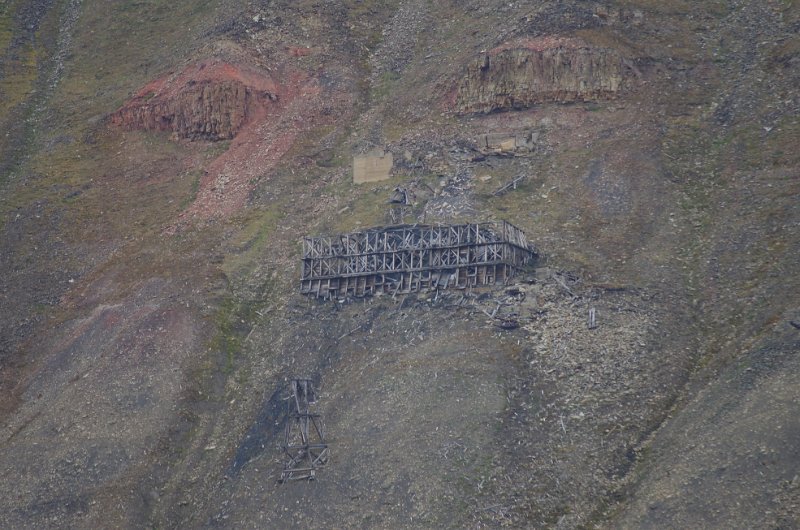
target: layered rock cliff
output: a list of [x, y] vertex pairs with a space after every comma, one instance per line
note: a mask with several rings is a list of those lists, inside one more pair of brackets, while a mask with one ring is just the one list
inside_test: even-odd
[[152, 130], [173, 131], [181, 138], [203, 138], [211, 140], [231, 139], [245, 122], [247, 115], [248, 100], [253, 97], [243, 85], [231, 82], [215, 83], [206, 82], [200, 85], [189, 87], [176, 99], [151, 98], [123, 107], [113, 117], [114, 122], [127, 128]]
[[592, 101], [614, 97], [622, 88], [625, 75], [625, 67], [621, 56], [613, 49], [592, 47], [578, 39], [550, 38], [537, 38], [510, 42], [494, 49], [476, 59], [466, 67], [464, 75], [458, 86], [455, 99], [456, 110], [462, 113], [485, 112], [525, 108], [535, 104], [550, 102], [566, 103], [580, 101]]
[[227, 63], [208, 66], [200, 65], [189, 68], [174, 78], [161, 79], [144, 87], [137, 95], [111, 116], [112, 123], [127, 129], [141, 129], [173, 132], [180, 138], [213, 140], [224, 140], [233, 138], [254, 114], [258, 114], [277, 98], [276, 90], [270, 81], [246, 74], [240, 69]]

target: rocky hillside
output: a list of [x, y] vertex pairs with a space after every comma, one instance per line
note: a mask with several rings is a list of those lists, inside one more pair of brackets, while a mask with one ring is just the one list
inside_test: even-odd
[[197, 140], [204, 139], [213, 141], [228, 140], [236, 136], [244, 126], [266, 112], [270, 102], [278, 99], [277, 86], [266, 76], [255, 71], [249, 75], [230, 64], [211, 64], [201, 63], [167, 79], [162, 78], [146, 86], [111, 117], [111, 124], [130, 130], [168, 131], [174, 132], [177, 138]]
[[[169, 527], [281, 528], [297, 526], [387, 528], [800, 528], [800, 356], [800, 156], [800, 9], [794, 1], [424, 2], [420, 0], [113, 2], [94, 0], [8, 0], [0, 10], [0, 295], [0, 528]], [[397, 185], [410, 191], [404, 222], [437, 223], [506, 219], [523, 229], [543, 257], [511, 285], [466, 292], [448, 290], [324, 303], [298, 294], [301, 236], [348, 231], [391, 222], [388, 200]], [[332, 458], [316, 481], [278, 484], [287, 380], [300, 375], [315, 379]], [[352, 157], [379, 148], [393, 155], [389, 180], [353, 185]], [[597, 328], [586, 326], [589, 309], [595, 309]]]
[[636, 70], [614, 50], [592, 46], [575, 39], [562, 39], [550, 36], [538, 39], [529, 39], [506, 43], [478, 58], [468, 65], [456, 94], [456, 108], [462, 113], [489, 112], [501, 110], [520, 110], [539, 104], [556, 102], [563, 103], [589, 102], [613, 98], [621, 89], [627, 70]]

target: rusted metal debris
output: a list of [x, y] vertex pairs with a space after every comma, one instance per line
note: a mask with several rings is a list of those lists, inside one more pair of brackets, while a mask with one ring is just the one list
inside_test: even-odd
[[281, 474], [280, 482], [286, 482], [292, 480], [315, 480], [316, 471], [328, 463], [329, 451], [322, 428], [320, 414], [310, 413], [310, 405], [316, 402], [316, 395], [312, 380], [308, 379], [293, 379], [290, 384], [291, 394], [288, 399], [287, 421], [284, 440], [282, 447], [288, 459]]
[[402, 225], [372, 228], [364, 231], [334, 236], [304, 237], [300, 293], [327, 299], [342, 299], [352, 296], [358, 297], [376, 293], [394, 294], [416, 292], [429, 289], [465, 288], [508, 283], [522, 267], [533, 261], [537, 255], [535, 248], [527, 242], [525, 235], [520, 229], [505, 221], [451, 225]]

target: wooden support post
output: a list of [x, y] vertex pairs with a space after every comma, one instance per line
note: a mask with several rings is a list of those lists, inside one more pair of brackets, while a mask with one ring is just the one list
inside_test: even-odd
[[594, 307], [589, 308], [588, 317], [588, 329], [593, 329], [597, 328], [596, 315], [596, 311]]

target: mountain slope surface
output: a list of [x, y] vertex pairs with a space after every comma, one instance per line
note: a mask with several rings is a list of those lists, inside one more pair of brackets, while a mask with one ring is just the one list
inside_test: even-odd
[[[800, 9], [795, 1], [436, 2], [416, 0], [125, 2], [90, 0], [8, 0], [0, 12], [0, 279], [0, 526], [11, 528], [112, 527], [319, 527], [792, 528], [800, 526], [800, 420], [794, 412], [800, 400], [800, 156]], [[303, 235], [345, 232], [393, 222], [387, 201], [397, 185], [413, 192], [404, 222], [433, 224], [504, 218], [523, 229], [543, 257], [513, 285], [473, 292], [443, 291], [323, 303], [298, 295], [300, 240]], [[279, 484], [287, 380], [300, 376], [314, 379], [333, 457], [316, 481]], [[367, 184], [352, 183], [352, 157], [379, 147], [394, 155], [390, 180]], [[596, 309], [598, 328], [585, 324], [589, 309]]]

